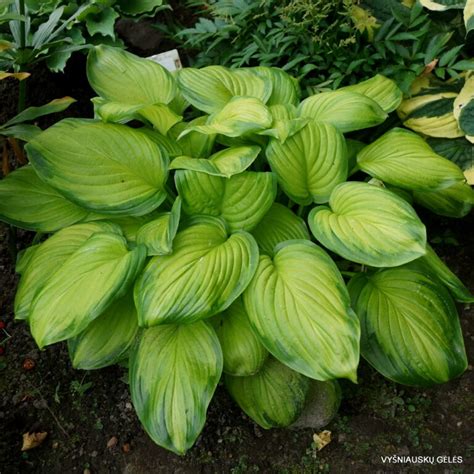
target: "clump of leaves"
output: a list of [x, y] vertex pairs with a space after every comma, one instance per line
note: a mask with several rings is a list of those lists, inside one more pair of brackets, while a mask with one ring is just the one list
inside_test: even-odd
[[317, 90], [332, 89], [371, 77], [374, 71], [395, 79], [404, 92], [408, 92], [411, 83], [432, 61], [438, 61], [436, 73], [441, 78], [456, 77], [460, 72], [474, 67], [472, 61], [466, 61], [463, 47], [465, 30], [462, 19], [439, 20], [431, 17], [419, 2], [402, 2], [398, 0], [368, 0], [361, 2], [351, 0], [315, 1], [302, 0], [272, 1], [247, 0], [235, 1], [218, 0], [210, 1], [189, 2], [188, 10], [199, 18], [192, 28], [184, 28], [171, 22], [167, 28], [168, 33], [174, 33], [174, 38], [182, 43], [182, 48], [190, 50], [189, 61], [196, 67], [218, 64], [234, 67], [262, 65], [277, 65], [298, 78], [304, 78], [303, 85], [313, 93]]
[[181, 455], [192, 446], [204, 425], [208, 405], [223, 374], [225, 386], [241, 408], [263, 428], [284, 427], [298, 419], [314, 380], [333, 385], [338, 377], [356, 381], [360, 352], [380, 373], [399, 383], [426, 387], [458, 377], [468, 365], [454, 299], [471, 303], [474, 298], [427, 244], [426, 229], [410, 203], [415, 192], [448, 202], [473, 203], [472, 191], [458, 166], [436, 154], [421, 137], [404, 129], [393, 129], [370, 144], [353, 140], [359, 130], [380, 125], [403, 98], [394, 82], [380, 75], [351, 87], [312, 96], [301, 102], [297, 82], [281, 69], [262, 67], [231, 70], [221, 66], [181, 70], [175, 77], [159, 65], [107, 46], [92, 49], [88, 61], [88, 78], [96, 93], [96, 120], [65, 119], [31, 140], [26, 148], [31, 164], [14, 172], [0, 182], [0, 215], [3, 221], [51, 235], [43, 242], [26, 249], [16, 265], [21, 277], [15, 300], [15, 317], [28, 323], [39, 348], [66, 340], [74, 367], [90, 370], [128, 361], [132, 402], [145, 429], [156, 443]]

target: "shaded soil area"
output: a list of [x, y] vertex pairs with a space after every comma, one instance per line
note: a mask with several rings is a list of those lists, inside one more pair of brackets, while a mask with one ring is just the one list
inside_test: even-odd
[[[0, 473], [96, 473], [242, 473], [253, 472], [278, 473], [349, 472], [353, 473], [392, 472], [474, 472], [474, 371], [474, 307], [460, 305], [459, 309], [470, 365], [463, 377], [444, 385], [428, 389], [407, 388], [385, 380], [365, 363], [361, 363], [358, 385], [342, 382], [344, 396], [340, 412], [326, 429], [332, 431], [332, 443], [317, 453], [313, 441], [313, 430], [262, 430], [244, 415], [220, 386], [210, 407], [207, 423], [198, 441], [185, 457], [179, 457], [156, 446], [143, 431], [131, 405], [124, 368], [114, 367], [98, 371], [83, 372], [72, 369], [64, 344], [57, 344], [42, 351], [38, 350], [25, 324], [13, 321], [13, 300], [17, 279], [7, 245], [8, 227], [0, 224], [0, 320], [6, 324], [0, 331], [0, 340], [5, 352], [0, 361]], [[474, 291], [473, 267], [474, 263], [474, 215], [461, 220], [447, 220], [423, 213], [422, 219], [427, 222], [431, 243], [469, 288]], [[63, 116], [90, 116], [92, 112], [88, 99], [93, 95], [84, 78], [84, 58], [80, 57], [67, 68], [65, 75], [40, 74], [31, 84], [28, 95], [29, 105], [38, 105], [68, 94], [80, 100], [68, 110], [41, 123], [45, 126]], [[12, 115], [15, 108], [16, 84], [1, 81], [0, 94], [4, 99], [0, 122]], [[395, 454], [406, 456], [433, 456], [438, 464], [382, 464], [381, 457]], [[37, 449], [21, 453], [22, 435], [28, 432], [48, 432], [47, 440]], [[28, 246], [34, 235], [30, 233], [18, 232], [19, 247]], [[462, 456], [463, 464], [445, 463], [455, 456]]]

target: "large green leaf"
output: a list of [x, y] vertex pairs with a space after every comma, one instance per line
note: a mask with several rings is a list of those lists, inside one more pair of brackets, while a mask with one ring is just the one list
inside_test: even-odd
[[158, 8], [163, 5], [163, 0], [117, 0], [116, 4], [120, 11], [126, 15], [129, 15], [133, 16], [138, 15], [142, 15], [146, 13], [150, 14]]
[[292, 370], [273, 358], [269, 358], [261, 370], [255, 375], [243, 377], [225, 376], [226, 388], [244, 412], [258, 424], [266, 429], [290, 426], [297, 419], [303, 410], [306, 397], [308, 393], [310, 380], [306, 377]]
[[132, 401], [139, 418], [148, 434], [157, 444], [178, 454], [184, 454], [194, 443], [205, 423], [207, 409], [221, 375], [223, 363], [219, 341], [213, 329], [205, 322], [198, 322], [190, 325], [165, 325], [144, 330], [139, 343], [132, 352], [130, 362], [130, 386]]
[[467, 183], [456, 183], [450, 187], [430, 192], [414, 191], [413, 196], [415, 202], [437, 214], [448, 217], [460, 218], [469, 214], [474, 204], [474, 191]]
[[339, 90], [355, 92], [368, 97], [376, 102], [381, 107], [384, 112], [388, 113], [394, 111], [400, 104], [403, 98], [403, 94], [401, 90], [394, 81], [384, 76], [377, 74], [371, 78], [353, 85], [344, 87]]
[[183, 95], [188, 102], [198, 109], [210, 114], [220, 111], [233, 97], [240, 96], [259, 99], [265, 103], [270, 97], [272, 93], [272, 85], [270, 81], [250, 69], [245, 69], [231, 70], [221, 66], [211, 66], [200, 69], [186, 68], [179, 71], [178, 76], [178, 82]]
[[177, 92], [177, 86], [173, 77], [164, 67], [151, 60], [140, 58], [121, 49], [108, 46], [100, 45], [90, 50], [87, 63], [87, 74], [90, 85], [101, 97], [110, 101], [128, 104], [169, 104], [174, 98]]
[[146, 254], [144, 247], [140, 246], [129, 252], [125, 239], [120, 235], [109, 233], [98, 233], [91, 236], [47, 281], [39, 290], [32, 301], [29, 320], [32, 334], [40, 348], [78, 335], [116, 299], [124, 294], [142, 267]]
[[278, 203], [274, 203], [270, 209], [256, 227], [252, 230], [252, 234], [257, 242], [262, 253], [273, 256], [276, 245], [287, 240], [295, 240], [302, 239], [310, 240], [310, 236], [306, 224], [304, 220], [296, 215], [288, 208]]
[[250, 234], [240, 231], [228, 236], [224, 222], [216, 218], [203, 216], [191, 219], [189, 227], [177, 234], [173, 243], [173, 251], [171, 255], [153, 257], [138, 280], [135, 286], [135, 298], [140, 326], [147, 327], [159, 324], [178, 323], [191, 323], [211, 316], [227, 308], [244, 290], [253, 276], [258, 262], [258, 246]]
[[355, 382], [359, 355], [359, 326], [357, 318], [350, 307], [349, 297], [342, 278], [336, 266], [326, 252], [313, 243], [305, 240], [286, 241], [276, 247], [273, 259], [265, 255], [261, 256], [255, 276], [244, 294], [244, 303], [250, 320], [266, 348], [279, 360], [294, 370], [317, 380], [329, 380], [333, 378], [348, 378]]
[[175, 183], [183, 202], [183, 211], [189, 215], [209, 215], [225, 219], [231, 231], [238, 230], [252, 230], [270, 208], [275, 198], [277, 190], [276, 176], [272, 173], [256, 172], [243, 172], [228, 179], [199, 172], [183, 170], [175, 172]]
[[341, 90], [337, 91], [325, 92], [316, 95], [310, 96], [301, 103], [298, 110], [300, 116], [331, 124], [344, 133], [362, 129], [378, 125], [385, 121], [387, 115], [377, 102], [366, 96], [356, 92]]
[[68, 340], [68, 346], [70, 358], [75, 368], [86, 370], [99, 369], [117, 363], [124, 357], [134, 341], [138, 331], [138, 324], [136, 311], [131, 292], [111, 304], [100, 316], [95, 319], [77, 336]]
[[238, 137], [249, 134], [259, 132], [268, 128], [272, 125], [273, 118], [269, 110], [262, 101], [256, 98], [238, 96], [233, 98], [220, 110], [210, 115], [205, 125], [197, 125], [187, 128], [181, 133], [180, 138], [193, 131], [208, 135], [220, 134], [229, 137]]
[[155, 219], [147, 223], [138, 230], [136, 240], [138, 244], [143, 244], [147, 249], [147, 254], [152, 256], [157, 255], [166, 255], [172, 253], [173, 245], [172, 245], [178, 229], [181, 212], [181, 199], [178, 197], [175, 201], [170, 212], [162, 213]]
[[347, 149], [343, 135], [333, 125], [311, 121], [306, 126], [282, 143], [276, 139], [271, 139], [266, 151], [266, 155], [272, 169], [277, 175], [280, 184], [287, 195], [294, 201], [304, 206], [313, 202], [320, 203], [327, 202], [334, 187], [347, 179]]
[[372, 176], [390, 184], [406, 189], [421, 191], [429, 191], [446, 188], [456, 183], [464, 181], [464, 175], [458, 166], [434, 152], [428, 144], [417, 134], [400, 128], [395, 128], [385, 134], [370, 145], [366, 147], [358, 154], [357, 159], [360, 169]]
[[68, 227], [59, 231], [37, 247], [33, 253], [29, 252], [30, 254], [28, 258], [19, 260], [16, 270], [21, 276], [15, 297], [14, 306], [15, 319], [28, 319], [32, 301], [37, 292], [45, 285], [48, 280], [81, 245], [92, 235], [99, 232], [108, 232], [121, 234], [120, 229], [117, 225], [105, 222], [92, 222], [94, 223], [79, 224]]
[[310, 228], [316, 239], [329, 249], [349, 260], [376, 267], [388, 267], [401, 265], [422, 256], [425, 252], [426, 240], [426, 229], [411, 206], [403, 199], [390, 191], [370, 184], [358, 182], [347, 182], [338, 186], [331, 195], [329, 206], [318, 206], [311, 211], [308, 218]]
[[469, 303], [474, 303], [474, 297], [461, 281], [448, 267], [439, 257], [430, 245], [428, 243], [426, 249], [427, 250], [426, 255], [408, 264], [409, 268], [414, 268], [420, 271], [425, 272], [436, 277], [448, 288], [455, 299], [460, 302]]
[[229, 308], [222, 313], [216, 316], [211, 320], [220, 342], [222, 349], [224, 360], [224, 372], [234, 376], [246, 376], [256, 374], [261, 368], [268, 356], [268, 352], [262, 344], [252, 328], [241, 299], [239, 297]]
[[296, 106], [299, 102], [300, 92], [298, 81], [280, 68], [259, 66], [251, 70], [266, 81], [272, 84], [272, 92], [267, 102], [268, 106], [281, 104], [286, 105], [291, 104]]
[[166, 196], [164, 189], [167, 176], [168, 159], [157, 145], [142, 133], [122, 125], [108, 124], [92, 121], [66, 119], [52, 126], [27, 145], [26, 149], [34, 168], [42, 180], [56, 189], [67, 198], [88, 210], [113, 215], [142, 215], [150, 212], [159, 206]]
[[17, 227], [40, 232], [52, 232], [68, 226], [85, 219], [90, 213], [66, 199], [54, 189], [42, 181], [31, 166], [25, 166], [14, 171], [0, 181], [0, 219]]
[[435, 280], [419, 272], [407, 269], [391, 269], [380, 271], [369, 277], [362, 275], [357, 276], [350, 282], [349, 287], [354, 307], [361, 321], [361, 353], [378, 371], [391, 380], [407, 385], [424, 386], [445, 382], [459, 375], [466, 369], [467, 363], [460, 325], [455, 306], [447, 290]]
[[169, 169], [182, 169], [202, 172], [210, 175], [228, 178], [236, 174], [242, 173], [255, 161], [261, 149], [257, 146], [243, 146], [241, 147], [233, 147], [224, 149], [214, 154], [207, 159], [201, 158], [194, 158], [187, 156], [180, 156], [174, 159], [171, 163]]

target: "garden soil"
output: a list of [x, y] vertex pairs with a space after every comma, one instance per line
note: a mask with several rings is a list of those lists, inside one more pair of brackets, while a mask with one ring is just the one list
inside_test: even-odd
[[[4, 345], [5, 353], [0, 359], [0, 474], [29, 473], [129, 473], [304, 473], [327, 472], [341, 473], [410, 472], [474, 473], [474, 307], [460, 305], [459, 309], [470, 366], [464, 375], [448, 384], [428, 389], [407, 388], [387, 381], [366, 364], [361, 362], [358, 385], [342, 381], [344, 399], [339, 414], [325, 429], [331, 432], [331, 442], [318, 452], [313, 441], [314, 430], [262, 430], [244, 415], [220, 385], [209, 408], [207, 423], [195, 446], [182, 458], [155, 445], [142, 429], [131, 405], [125, 369], [118, 367], [86, 372], [73, 370], [69, 361], [65, 344], [57, 344], [42, 351], [38, 351], [25, 323], [13, 321], [13, 299], [18, 280], [7, 244], [8, 227], [0, 224], [0, 319], [7, 325], [0, 332], [0, 340], [9, 337]], [[436, 250], [473, 292], [474, 290], [474, 219], [472, 215], [462, 220], [448, 220], [422, 212], [422, 217], [427, 223], [430, 241]], [[39, 105], [54, 98], [70, 95], [79, 100], [70, 109], [41, 123], [43, 127], [63, 116], [90, 116], [92, 112], [89, 100], [92, 94], [84, 77], [84, 60], [80, 56], [68, 66], [64, 76], [41, 72], [28, 80], [31, 84], [28, 95], [29, 105]], [[1, 111], [0, 123], [14, 114], [16, 93], [14, 81], [0, 82]], [[381, 456], [433, 456], [435, 464], [383, 464]], [[45, 440], [37, 448], [22, 452], [22, 436], [27, 433], [47, 432]], [[29, 245], [33, 233], [18, 232], [19, 248]], [[462, 464], [448, 463], [456, 457], [462, 457]]]

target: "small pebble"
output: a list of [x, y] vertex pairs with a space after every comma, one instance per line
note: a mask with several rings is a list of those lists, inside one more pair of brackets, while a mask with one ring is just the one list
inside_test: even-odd
[[125, 453], [129, 453], [131, 449], [131, 447], [129, 443], [124, 443], [122, 447], [122, 451]]
[[107, 448], [110, 448], [108, 449], [115, 447], [117, 445], [118, 441], [117, 437], [113, 436], [114, 437], [111, 437], [107, 443]]

